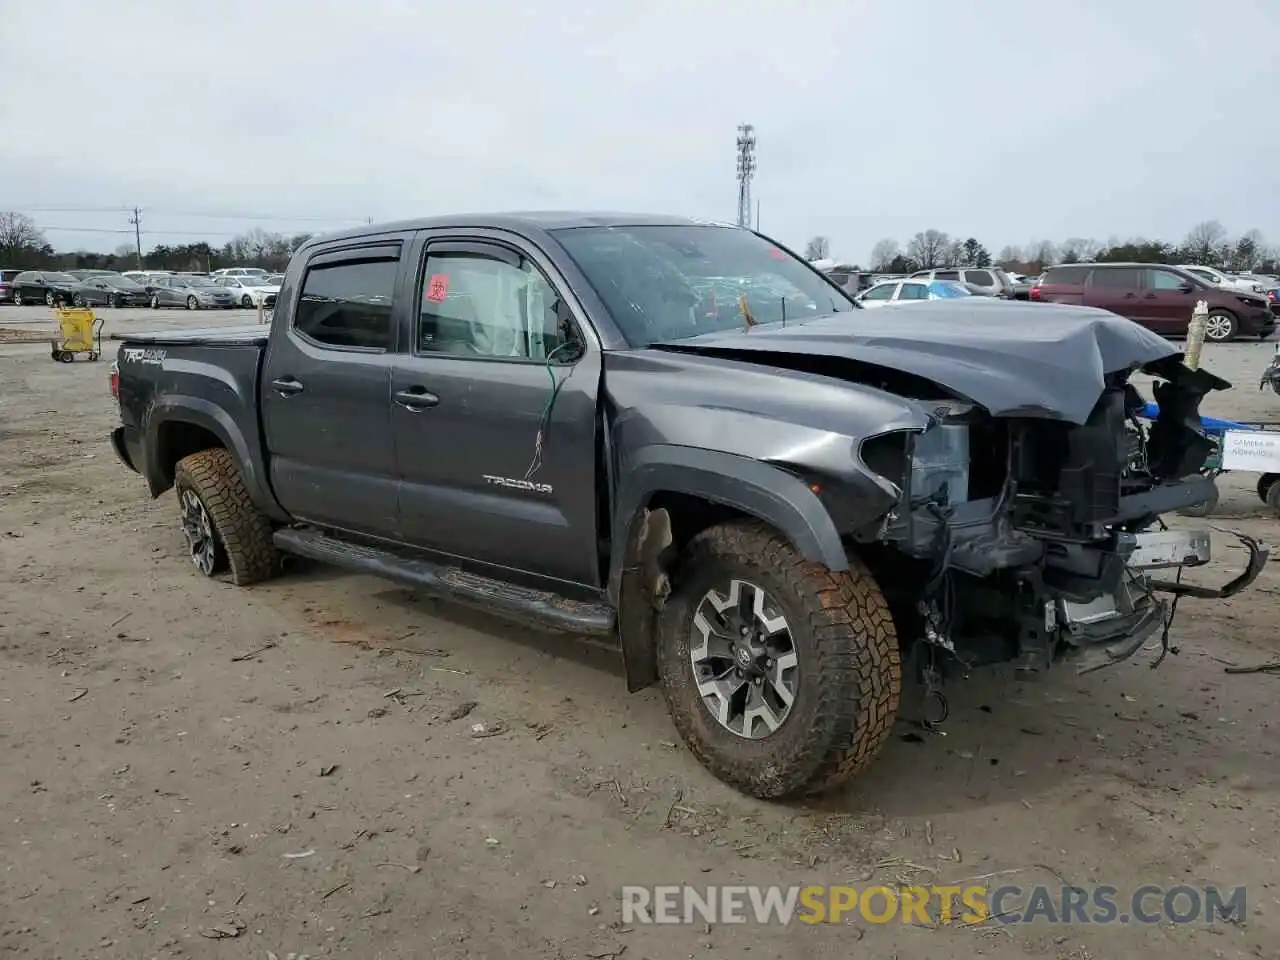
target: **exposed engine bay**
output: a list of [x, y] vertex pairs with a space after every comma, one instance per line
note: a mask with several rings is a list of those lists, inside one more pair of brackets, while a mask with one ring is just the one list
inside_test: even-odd
[[[856, 549], [875, 553], [873, 565], [893, 572], [880, 578], [898, 620], [912, 623], [908, 635], [922, 638], [926, 684], [951, 668], [1010, 661], [1021, 671], [1036, 673], [1065, 658], [1085, 672], [1129, 658], [1153, 637], [1161, 638], [1160, 660], [1169, 649], [1169, 628], [1180, 595], [1220, 599], [1245, 589], [1267, 561], [1267, 548], [1238, 534], [1250, 554], [1245, 572], [1219, 589], [1181, 583], [1181, 571], [1210, 561], [1210, 537], [1206, 531], [1167, 530], [1160, 515], [1204, 501], [1212, 481], [1198, 474], [1213, 444], [1201, 429], [1198, 408], [1206, 393], [1227, 385], [1210, 373], [1188, 369], [1176, 355], [1148, 365], [1161, 415], [1149, 428], [1137, 416], [1145, 401], [1126, 372], [1113, 373], [1086, 422], [991, 416], [975, 405], [947, 397], [917, 398], [932, 414], [932, 425], [922, 433], [883, 435], [864, 443], [863, 458], [900, 486], [900, 505]], [[902, 444], [899, 475], [889, 474], [897, 444]], [[1160, 579], [1161, 570], [1177, 572], [1173, 580]]]

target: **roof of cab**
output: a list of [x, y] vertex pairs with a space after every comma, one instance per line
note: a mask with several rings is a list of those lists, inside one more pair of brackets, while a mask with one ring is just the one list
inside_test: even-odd
[[668, 215], [596, 211], [522, 211], [512, 212], [445, 215], [374, 224], [317, 236], [306, 245], [410, 231], [441, 228], [481, 228], [502, 229], [520, 233], [590, 227], [654, 226], [702, 226], [737, 227], [731, 223]]

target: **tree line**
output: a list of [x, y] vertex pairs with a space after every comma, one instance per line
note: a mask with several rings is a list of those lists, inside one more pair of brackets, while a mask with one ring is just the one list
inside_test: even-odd
[[16, 212], [0, 212], [0, 268], [65, 270], [72, 269], [97, 269], [114, 270], [151, 269], [177, 271], [206, 272], [229, 266], [256, 266], [275, 271], [283, 271], [293, 253], [313, 235], [309, 233], [286, 235], [255, 228], [220, 245], [202, 242], [173, 245], [158, 244], [139, 255], [136, 245], [122, 244], [112, 254], [86, 251], [57, 251], [31, 218]]
[[[905, 273], [940, 267], [984, 267], [994, 264], [1012, 272], [1034, 275], [1055, 264], [1103, 262], [1191, 263], [1216, 267], [1225, 271], [1280, 274], [1280, 249], [1268, 246], [1259, 230], [1251, 230], [1233, 238], [1218, 221], [1210, 220], [1197, 224], [1180, 243], [1138, 237], [1122, 241], [1114, 237], [1105, 243], [1089, 238], [1069, 238], [1059, 243], [1035, 240], [1024, 246], [1006, 245], [993, 257], [985, 246], [974, 237], [960, 238], [932, 228], [913, 235], [904, 246], [891, 237], [880, 241], [872, 248], [868, 269], [884, 273]], [[830, 257], [830, 238], [818, 235], [807, 242], [805, 254], [809, 260]]]

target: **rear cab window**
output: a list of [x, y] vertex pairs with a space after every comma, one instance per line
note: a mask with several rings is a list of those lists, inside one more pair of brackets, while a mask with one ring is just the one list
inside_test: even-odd
[[320, 253], [308, 264], [292, 323], [293, 330], [316, 345], [329, 348], [373, 352], [386, 352], [392, 348], [392, 308], [400, 259], [400, 245], [374, 246], [342, 252]]

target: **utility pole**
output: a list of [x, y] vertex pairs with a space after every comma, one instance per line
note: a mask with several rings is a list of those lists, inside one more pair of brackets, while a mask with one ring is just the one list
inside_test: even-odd
[[737, 163], [738, 201], [737, 224], [742, 227], [750, 228], [752, 221], [751, 184], [756, 168], [755, 154], [756, 138], [753, 125], [748, 124], [740, 124], [737, 129]]
[[142, 269], [143, 264], [140, 231], [141, 220], [140, 210], [136, 205], [133, 209], [133, 214], [129, 221], [135, 228], [135, 234], [137, 265], [138, 270]]

